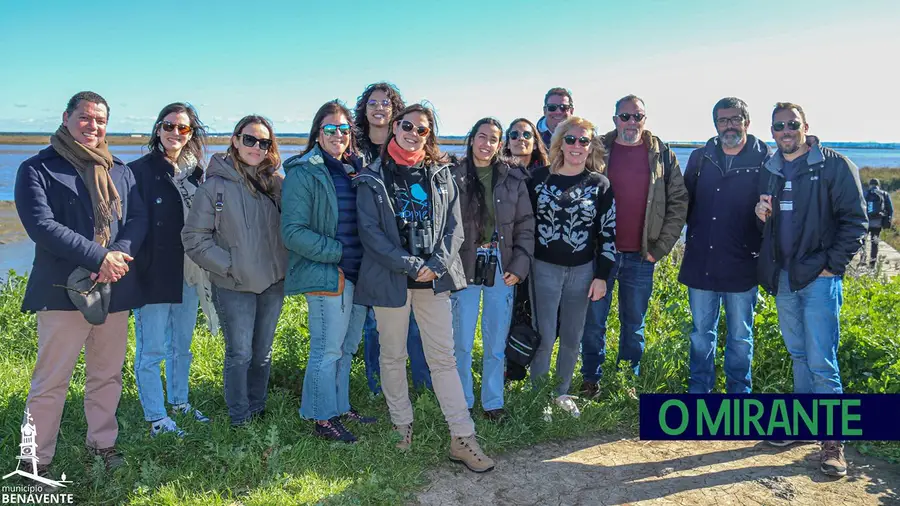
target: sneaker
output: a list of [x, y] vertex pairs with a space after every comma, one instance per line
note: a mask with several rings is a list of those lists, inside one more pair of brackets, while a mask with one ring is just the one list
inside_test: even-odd
[[191, 415], [197, 422], [204, 423], [209, 423], [210, 419], [197, 409], [193, 408], [190, 403], [181, 404], [172, 406], [172, 410], [173, 414], [180, 415]]
[[369, 417], [363, 416], [356, 410], [352, 408], [347, 412], [340, 416], [342, 420], [348, 420], [353, 421], [357, 423], [364, 424], [373, 424], [377, 423], [377, 418], [373, 417]]
[[499, 409], [485, 410], [482, 417], [494, 422], [501, 423], [505, 421], [506, 415], [506, 411], [502, 408], [497, 408]]
[[847, 472], [847, 464], [844, 455], [844, 445], [839, 441], [823, 441], [822, 446], [821, 455], [820, 453], [821, 463], [820, 468], [821, 472], [829, 476], [840, 477], [846, 476]]
[[561, 395], [556, 397], [554, 401], [560, 408], [568, 413], [575, 418], [579, 418], [581, 413], [579, 409], [575, 403], [572, 396], [568, 395]]
[[777, 447], [786, 447], [796, 443], [803, 444], [807, 444], [812, 443], [815, 441], [805, 440], [767, 440], [766, 443], [772, 446]]
[[404, 451], [409, 449], [411, 445], [412, 439], [412, 424], [407, 424], [403, 425], [393, 425], [393, 430], [400, 435], [400, 441], [396, 444], [396, 448]]
[[111, 471], [126, 464], [126, 462], [123, 455], [112, 446], [107, 448], [100, 449], [92, 448], [88, 448], [92, 455], [102, 457], [107, 471]]
[[452, 437], [449, 458], [453, 461], [463, 464], [470, 470], [477, 473], [482, 473], [494, 469], [495, 465], [494, 461], [483, 452], [476, 440], [475, 435], [464, 437]]
[[597, 399], [600, 395], [600, 390], [599, 386], [597, 382], [590, 381], [584, 380], [582, 384], [580, 391], [581, 396], [587, 399]]
[[315, 434], [326, 439], [349, 443], [353, 443], [357, 441], [357, 438], [348, 430], [342, 424], [338, 417], [335, 417], [327, 421], [317, 421], [315, 424]]
[[185, 436], [185, 432], [179, 428], [173, 420], [169, 416], [151, 423], [150, 434], [152, 438], [165, 433], [173, 433], [175, 436], [180, 438]]

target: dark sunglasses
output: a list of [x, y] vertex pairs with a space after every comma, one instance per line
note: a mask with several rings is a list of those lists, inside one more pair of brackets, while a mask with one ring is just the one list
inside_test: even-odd
[[407, 120], [402, 120], [400, 124], [401, 129], [406, 132], [410, 132], [414, 130], [419, 137], [424, 137], [428, 135], [430, 131], [430, 127], [421, 126], [417, 126], [413, 124]]
[[376, 100], [372, 99], [367, 101], [367, 107], [372, 108], [376, 108], [380, 104], [383, 108], [387, 109], [391, 108], [392, 105], [390, 101], [386, 99], [381, 100], [380, 102]]
[[799, 130], [802, 125], [800, 121], [792, 120], [786, 123], [782, 121], [776, 122], [773, 123], [772, 127], [774, 131], [780, 132], [784, 130], [786, 125], [789, 130], [794, 131]]
[[635, 120], [635, 122], [641, 122], [646, 116], [641, 113], [621, 113], [616, 116], [623, 122], [627, 122], [633, 117]]
[[533, 135], [531, 131], [526, 131], [520, 132], [516, 130], [513, 130], [508, 133], [508, 138], [511, 140], [517, 140], [520, 136], [526, 140], [532, 139]]
[[322, 131], [325, 136], [332, 136], [339, 132], [342, 135], [349, 135], [352, 127], [348, 124], [344, 123], [339, 125], [331, 124], [327, 124], [322, 126]]
[[272, 143], [272, 139], [259, 139], [251, 135], [247, 134], [238, 134], [242, 141], [242, 144], [246, 147], [253, 148], [258, 142], [260, 150], [267, 151], [271, 147]]
[[180, 135], [187, 135], [192, 132], [192, 127], [189, 125], [178, 124], [172, 123], [168, 121], [164, 121], [161, 123], [162, 129], [166, 132], [171, 132], [176, 129]]
[[586, 147], [590, 144], [592, 139], [588, 137], [584, 136], [577, 138], [573, 135], [566, 135], [563, 139], [567, 145], [574, 145], [577, 141], [581, 146]]
[[574, 105], [560, 104], [544, 104], [548, 112], [554, 112], [558, 109], [564, 113], [568, 112], [574, 109]]

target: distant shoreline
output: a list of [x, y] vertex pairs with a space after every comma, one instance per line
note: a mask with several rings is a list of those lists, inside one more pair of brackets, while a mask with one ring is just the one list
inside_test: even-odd
[[[28, 135], [0, 133], [0, 145], [49, 145], [49, 135]], [[150, 136], [133, 134], [135, 135], [107, 135], [108, 144], [116, 146], [127, 145], [143, 146], [148, 144]], [[308, 138], [292, 136], [277, 136], [279, 145], [305, 146]], [[208, 145], [227, 145], [231, 136], [226, 135], [209, 135], [208, 140]], [[464, 139], [452, 138], [439, 138], [439, 143], [445, 145], [464, 145]]]

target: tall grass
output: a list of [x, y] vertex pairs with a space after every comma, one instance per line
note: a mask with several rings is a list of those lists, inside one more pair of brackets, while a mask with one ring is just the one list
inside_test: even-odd
[[[362, 360], [355, 360], [351, 380], [351, 400], [356, 409], [379, 417], [378, 425], [352, 428], [361, 439], [356, 445], [326, 442], [313, 436], [311, 422], [301, 420], [297, 412], [308, 348], [305, 301], [300, 297], [288, 299], [277, 329], [267, 416], [243, 429], [230, 428], [222, 393], [223, 342], [220, 336], [209, 335], [201, 320], [194, 336], [190, 401], [214, 419], [209, 426], [184, 421], [189, 436], [181, 440], [168, 435], [151, 440], [139, 403], [133, 375], [133, 332], [130, 328], [122, 398], [118, 413], [120, 428], [118, 445], [130, 463], [107, 478], [99, 461], [90, 459], [84, 449], [85, 421], [83, 410], [84, 366], [80, 360], [70, 387], [53, 472], [66, 473], [78, 503], [162, 505], [191, 504], [233, 504], [256, 505], [317, 503], [364, 504], [399, 504], [425, 484], [425, 470], [446, 460], [449, 435], [435, 397], [431, 392], [417, 392], [413, 398], [416, 422], [413, 449], [407, 455], [396, 451], [384, 399], [371, 397], [366, 387]], [[605, 393], [599, 402], [582, 401], [583, 415], [577, 421], [558, 411], [549, 424], [541, 416], [549, 400], [549, 385], [535, 392], [526, 381], [510, 384], [505, 395], [510, 421], [500, 426], [476, 417], [477, 432], [487, 453], [496, 454], [546, 441], [597, 433], [636, 435], [638, 404], [623, 392], [632, 385], [640, 392], [684, 392], [687, 384], [687, 338], [691, 325], [686, 289], [676, 282], [678, 254], [659, 262], [647, 326], [647, 345], [640, 378], [614, 371], [614, 360], [607, 361], [602, 386]], [[900, 338], [894, 330], [900, 325], [900, 278], [887, 282], [870, 277], [846, 280], [839, 361], [846, 391], [900, 393]], [[18, 312], [26, 279], [12, 276], [0, 290], [0, 452], [2, 465], [12, 471], [18, 449], [19, 429], [36, 352], [35, 316]], [[789, 392], [792, 386], [790, 361], [779, 334], [773, 298], [762, 296], [756, 318], [756, 352], [753, 363], [755, 392]], [[868, 444], [860, 448], [900, 460], [900, 445]], [[610, 357], [615, 357], [618, 323], [615, 308], [610, 318]], [[479, 392], [480, 366], [476, 365], [475, 392]], [[719, 374], [717, 389], [724, 390], [724, 379]], [[480, 364], [480, 348], [476, 345], [476, 364]], [[722, 369], [721, 341], [717, 368]]]

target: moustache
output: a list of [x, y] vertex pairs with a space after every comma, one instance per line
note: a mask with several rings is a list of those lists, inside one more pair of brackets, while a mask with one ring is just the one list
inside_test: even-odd
[[740, 136], [740, 131], [735, 129], [729, 128], [730, 129], [726, 129], [722, 134], [722, 135], [726, 135], [730, 133]]

